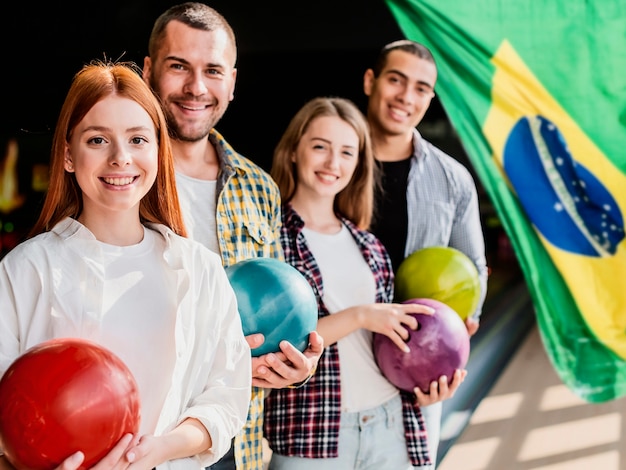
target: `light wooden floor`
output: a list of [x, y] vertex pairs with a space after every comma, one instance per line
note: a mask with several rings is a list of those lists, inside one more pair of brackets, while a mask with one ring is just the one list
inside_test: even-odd
[[626, 398], [599, 404], [589, 404], [578, 398], [562, 384], [547, 357], [535, 326], [518, 350], [488, 395], [480, 403], [473, 414], [468, 425], [437, 467], [439, 470], [626, 470]]

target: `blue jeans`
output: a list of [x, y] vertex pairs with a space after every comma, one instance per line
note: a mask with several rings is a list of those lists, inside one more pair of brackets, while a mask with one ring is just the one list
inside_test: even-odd
[[[384, 404], [372, 409], [351, 413], [342, 413], [339, 439], [338, 458], [312, 459], [285, 456], [273, 453], [268, 470], [384, 470], [388, 469], [399, 470], [413, 470], [407, 453], [402, 416], [401, 398], [397, 396]], [[435, 468], [430, 466], [421, 468]]]
[[219, 461], [207, 468], [211, 470], [237, 470], [234, 455], [234, 439], [231, 443], [231, 446], [229, 450]]
[[441, 432], [441, 425], [443, 402], [440, 401], [432, 405], [421, 407], [421, 411], [423, 416], [428, 437], [428, 443], [432, 466], [427, 468], [435, 468]]

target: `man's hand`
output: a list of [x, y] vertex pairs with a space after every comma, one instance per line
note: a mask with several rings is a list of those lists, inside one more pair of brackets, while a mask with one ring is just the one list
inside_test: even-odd
[[468, 316], [465, 320], [465, 325], [467, 330], [470, 337], [474, 335], [477, 331], [478, 330], [480, 325], [478, 320], [472, 318], [472, 317]]
[[[314, 330], [309, 336], [309, 345], [303, 353], [287, 341], [281, 341], [280, 346], [281, 352], [271, 353], [252, 358], [252, 385], [258, 387], [279, 389], [303, 382], [312, 375], [324, 350], [323, 338]], [[257, 334], [246, 337], [251, 348], [261, 346], [262, 335]]]

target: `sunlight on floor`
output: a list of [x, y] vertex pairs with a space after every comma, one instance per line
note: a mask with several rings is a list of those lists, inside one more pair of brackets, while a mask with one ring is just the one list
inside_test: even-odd
[[438, 470], [626, 470], [626, 435], [624, 428], [626, 421], [626, 397], [599, 404], [590, 404], [579, 398], [561, 382], [545, 354], [536, 328], [524, 342], [490, 392], [480, 403], [470, 417], [459, 417], [459, 423], [463, 418], [468, 424], [439, 464]]
[[512, 418], [518, 414], [523, 400], [523, 393], [512, 393], [508, 394], [488, 397], [484, 398], [470, 419], [470, 424], [479, 424], [503, 419]]
[[587, 403], [573, 393], [564, 385], [556, 385], [547, 388], [543, 394], [539, 409], [542, 411], [547, 411], [576, 406], [583, 406]]
[[565, 422], [558, 424], [537, 428], [530, 431], [524, 440], [518, 457], [518, 461], [527, 461], [598, 446], [619, 441], [621, 417], [617, 412], [607, 415], [591, 418]]
[[497, 448], [502, 445], [502, 440], [498, 438], [488, 438], [479, 440], [464, 444], [456, 444], [449, 452], [444, 460], [437, 468], [441, 470], [456, 470], [460, 469], [467, 470], [482, 470], [487, 469]]
[[565, 461], [557, 464], [530, 468], [529, 470], [588, 470], [595, 469], [599, 470], [612, 469], [619, 469], [619, 453], [615, 451], [592, 455], [588, 457], [579, 458], [569, 461]]

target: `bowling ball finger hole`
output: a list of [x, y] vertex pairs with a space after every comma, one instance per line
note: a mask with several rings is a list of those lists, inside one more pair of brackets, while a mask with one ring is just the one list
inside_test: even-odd
[[412, 334], [420, 330], [422, 326], [421, 323], [418, 322], [417, 326], [415, 330], [408, 330], [408, 334], [406, 339], [404, 339], [404, 342], [407, 343], [411, 341], [411, 338]]

